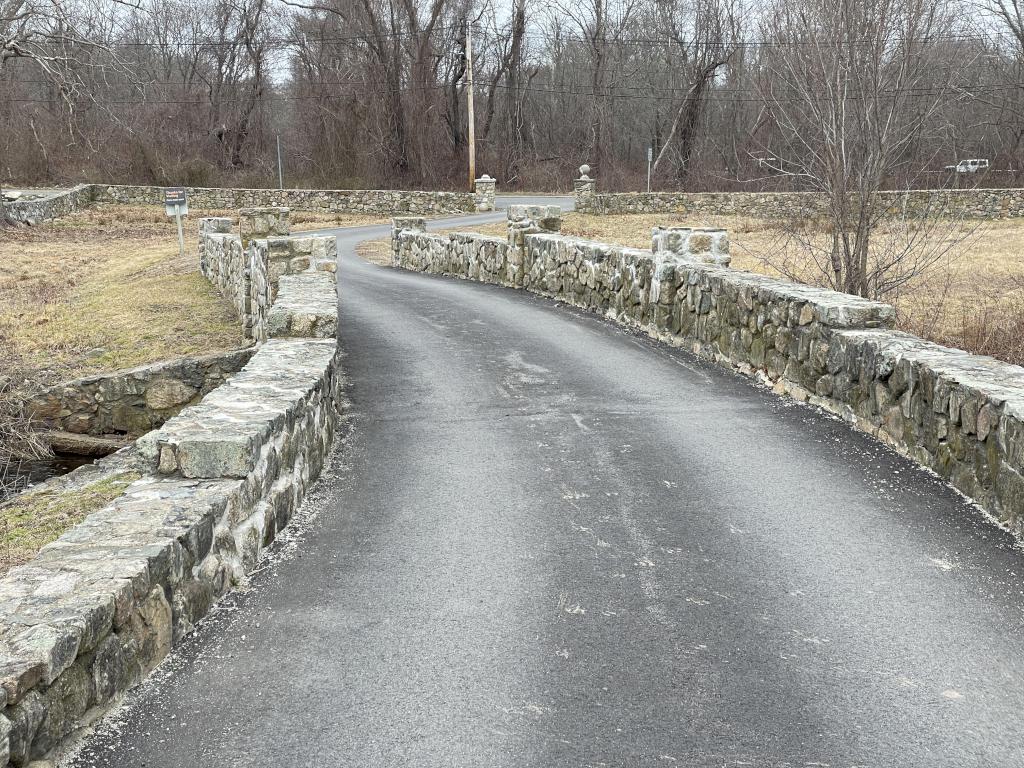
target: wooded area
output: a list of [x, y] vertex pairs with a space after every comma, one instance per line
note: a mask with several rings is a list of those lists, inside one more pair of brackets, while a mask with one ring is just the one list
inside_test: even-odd
[[[640, 189], [645, 187], [649, 146], [654, 156], [654, 187], [691, 190], [822, 189], [822, 180], [842, 178], [846, 192], [879, 186], [945, 186], [958, 181], [946, 168], [964, 158], [982, 157], [993, 161], [988, 174], [960, 174], [960, 182], [990, 186], [1024, 183], [1024, 0], [0, 0], [0, 179], [4, 183], [50, 183], [77, 180], [190, 185], [277, 186], [277, 136], [280, 136], [286, 186], [460, 188], [466, 185], [466, 30], [473, 31], [478, 171], [497, 177], [502, 189], [567, 189], [580, 163], [590, 163], [605, 189]], [[848, 190], [851, 163], [868, 177]], [[872, 157], [850, 158], [869, 146]]]

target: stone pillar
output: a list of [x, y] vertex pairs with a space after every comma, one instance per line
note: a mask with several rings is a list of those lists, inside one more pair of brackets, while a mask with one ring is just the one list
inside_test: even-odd
[[475, 180], [475, 207], [477, 212], [485, 212], [495, 210], [496, 187], [496, 180], [486, 174]]
[[288, 236], [290, 232], [290, 209], [283, 207], [254, 207], [241, 209], [239, 219], [240, 234], [243, 242], [247, 244], [250, 240], [263, 238]]
[[662, 227], [658, 226], [652, 229], [652, 253], [669, 252], [683, 258], [714, 265], [729, 266], [731, 259], [729, 251], [728, 230], [717, 228]]
[[583, 212], [586, 212], [592, 209], [592, 205], [596, 194], [596, 181], [588, 175], [591, 169], [588, 165], [582, 165], [579, 169], [581, 176], [574, 181], [575, 210]]
[[664, 251], [682, 256], [686, 255], [686, 243], [692, 230], [688, 227], [669, 227], [655, 226], [652, 230], [652, 253]]
[[198, 250], [199, 264], [201, 273], [209, 279], [210, 275], [208, 267], [206, 241], [206, 235], [213, 234], [230, 234], [232, 227], [232, 219], [223, 217], [213, 217], [209, 218], [201, 218], [198, 223], [199, 231], [199, 239]]
[[508, 241], [510, 246], [522, 249], [525, 244], [525, 235], [539, 233], [556, 233], [560, 232], [562, 222], [561, 215], [561, 207], [552, 205], [510, 205], [507, 210], [508, 232]]
[[426, 232], [426, 221], [425, 217], [419, 216], [404, 216], [392, 218], [392, 261], [395, 266], [399, 266], [399, 234], [404, 231], [417, 232]]
[[202, 218], [198, 220], [200, 234], [225, 233], [230, 233], [232, 228], [232, 219], [224, 217], [213, 217], [209, 218]]

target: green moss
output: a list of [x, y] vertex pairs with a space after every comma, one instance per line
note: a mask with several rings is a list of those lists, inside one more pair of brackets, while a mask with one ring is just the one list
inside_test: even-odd
[[59, 537], [62, 533], [122, 494], [129, 485], [141, 476], [136, 473], [127, 472], [101, 479], [75, 490], [46, 489], [26, 492], [0, 507], [0, 573], [28, 560], [43, 546]]

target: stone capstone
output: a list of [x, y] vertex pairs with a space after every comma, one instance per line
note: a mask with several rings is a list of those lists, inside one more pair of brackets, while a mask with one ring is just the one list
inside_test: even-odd
[[267, 322], [267, 331], [270, 338], [286, 337], [333, 338], [337, 335], [337, 294], [333, 275], [321, 272], [281, 276], [277, 298], [270, 310]]

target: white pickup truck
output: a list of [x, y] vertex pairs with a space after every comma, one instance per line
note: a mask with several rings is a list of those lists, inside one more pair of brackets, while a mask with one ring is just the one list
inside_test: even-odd
[[967, 159], [959, 162], [958, 164], [946, 166], [945, 170], [959, 173], [973, 173], [988, 170], [991, 162], [987, 159]]

